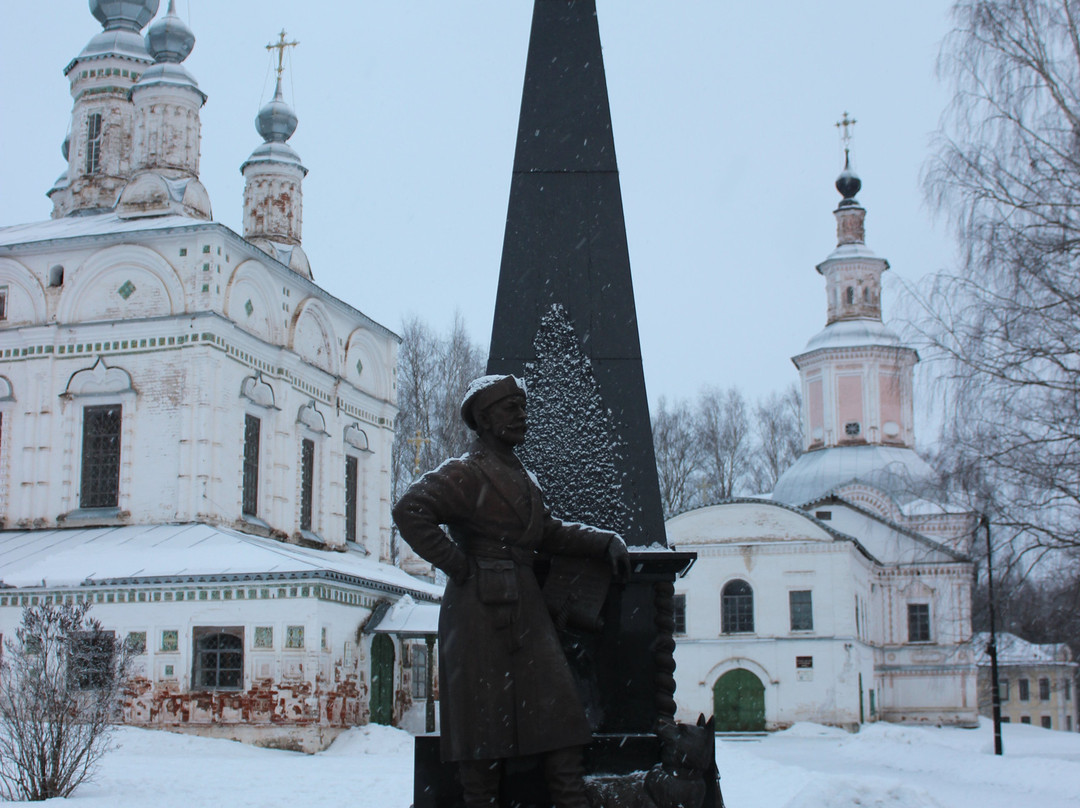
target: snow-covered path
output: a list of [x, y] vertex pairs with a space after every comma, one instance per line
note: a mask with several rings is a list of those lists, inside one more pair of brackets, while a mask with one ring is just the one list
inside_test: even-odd
[[991, 725], [984, 721], [978, 730], [923, 728], [881, 724], [867, 725], [856, 736], [837, 729], [803, 723], [758, 743], [724, 743], [717, 746], [723, 791], [730, 808], [873, 806], [881, 808], [1008, 808], [1037, 805], [1041, 808], [1074, 808], [1080, 804], [1080, 734], [1054, 732], [1030, 726], [1004, 726], [1005, 757], [994, 757]]
[[[1027, 808], [1074, 808], [1080, 804], [1080, 735], [1018, 725], [1005, 726], [1005, 757], [993, 757], [991, 728], [985, 721], [978, 730], [919, 728], [879, 724], [867, 726], [857, 735], [805, 723], [755, 742], [719, 742], [717, 755], [727, 808]], [[118, 732], [121, 748], [105, 758], [97, 782], [84, 786], [71, 800], [43, 803], [71, 808], [188, 808], [192, 805], [226, 805], [232, 808], [291, 808], [307, 802], [325, 808], [409, 808], [412, 788], [412, 738], [404, 732], [378, 725], [351, 730], [325, 752], [314, 756], [255, 748], [231, 742], [131, 729]]]

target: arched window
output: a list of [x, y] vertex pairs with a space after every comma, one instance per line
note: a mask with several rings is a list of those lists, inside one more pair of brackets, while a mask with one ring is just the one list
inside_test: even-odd
[[722, 591], [721, 602], [722, 633], [752, 633], [754, 629], [753, 602], [753, 590], [746, 581], [736, 579], [725, 585]]
[[848, 305], [854, 304], [855, 292], [854, 287], [846, 287], [846, 301]]

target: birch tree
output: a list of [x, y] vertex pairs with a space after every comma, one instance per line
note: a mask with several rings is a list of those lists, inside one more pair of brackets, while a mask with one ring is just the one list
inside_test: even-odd
[[967, 497], [969, 506], [992, 515], [997, 534], [1016, 548], [1038, 552], [1080, 548], [1080, 131], [1080, 4], [1077, 0], [961, 0], [952, 7], [955, 27], [942, 46], [938, 71], [954, 85], [954, 100], [946, 115], [924, 178], [928, 197], [953, 223], [961, 250], [958, 268], [934, 276], [921, 291], [923, 355], [940, 360], [946, 376], [947, 414], [939, 462], [954, 486], [953, 495]]

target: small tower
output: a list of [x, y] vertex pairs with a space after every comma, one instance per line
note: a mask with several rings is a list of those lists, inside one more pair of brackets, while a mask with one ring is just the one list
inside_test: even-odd
[[254, 150], [241, 167], [245, 180], [244, 203], [244, 237], [304, 277], [311, 278], [310, 266], [301, 246], [302, 214], [302, 182], [307, 172], [298, 155], [286, 141], [293, 135], [298, 123], [296, 114], [283, 99], [282, 82], [284, 50], [299, 43], [286, 41], [286, 33], [282, 29], [278, 42], [267, 45], [267, 50], [278, 50], [276, 87], [273, 99], [261, 108], [255, 120], [256, 129], [265, 141]]
[[112, 209], [131, 173], [132, 136], [134, 107], [129, 94], [143, 71], [153, 63], [140, 33], [157, 11], [160, 0], [89, 0], [90, 12], [102, 23], [104, 30], [93, 38], [64, 71], [69, 80], [74, 101], [67, 148], [68, 170], [48, 193], [54, 205], [52, 217], [57, 218], [71, 214], [99, 212]]
[[915, 351], [902, 345], [898, 337], [882, 323], [881, 276], [889, 267], [887, 260], [877, 257], [865, 244], [865, 209], [855, 197], [863, 185], [851, 166], [848, 128], [853, 122], [845, 115], [845, 163], [835, 185], [842, 199], [834, 213], [837, 223], [837, 247], [816, 269], [826, 280], [827, 327], [809, 341], [805, 351], [792, 359], [801, 374], [804, 399], [804, 447], [807, 451], [842, 446], [881, 445], [914, 448], [912, 393], [913, 368], [918, 359]]
[[208, 195], [198, 178], [200, 151], [200, 110], [207, 99], [195, 80], [181, 63], [188, 57], [196, 41], [193, 33], [175, 13], [175, 0], [170, 0], [167, 14], [149, 26], [146, 38], [147, 49], [155, 63], [146, 70], [130, 92], [134, 107], [133, 177], [122, 193], [117, 214], [126, 218], [175, 212], [206, 219], [212, 218]]
[[857, 319], [881, 320], [881, 275], [888, 267], [888, 262], [875, 256], [865, 245], [865, 221], [866, 211], [855, 197], [861, 187], [861, 181], [851, 168], [849, 148], [845, 148], [845, 165], [835, 184], [843, 198], [834, 212], [837, 222], [837, 250], [816, 268], [825, 277], [828, 303], [828, 323]]

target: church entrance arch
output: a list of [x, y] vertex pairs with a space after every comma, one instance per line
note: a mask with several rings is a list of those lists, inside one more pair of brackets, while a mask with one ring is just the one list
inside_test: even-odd
[[727, 672], [718, 679], [713, 687], [716, 732], [744, 732], [763, 731], [765, 727], [765, 690], [761, 680], [752, 672], [743, 668], [739, 668]]
[[377, 634], [373, 639], [371, 649], [371, 680], [370, 703], [371, 722], [386, 725], [391, 724], [393, 709], [393, 700], [394, 694], [393, 679], [395, 653], [392, 640], [386, 634]]

